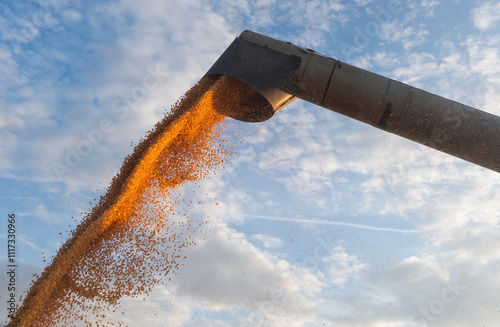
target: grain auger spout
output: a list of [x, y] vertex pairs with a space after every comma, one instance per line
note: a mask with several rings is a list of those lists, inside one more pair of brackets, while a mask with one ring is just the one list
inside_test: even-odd
[[225, 76], [238, 88], [246, 88], [249, 100], [243, 101], [237, 106], [219, 108], [222, 114], [245, 122], [259, 122], [269, 119], [277, 112], [297, 98], [307, 101], [376, 127], [500, 173], [500, 117], [479, 110], [367, 71], [307, 49], [250, 31], [244, 31], [227, 49], [206, 74], [215, 77]]

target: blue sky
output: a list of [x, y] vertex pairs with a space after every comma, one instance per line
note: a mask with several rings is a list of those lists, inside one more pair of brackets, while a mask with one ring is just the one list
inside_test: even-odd
[[[226, 136], [234, 141], [237, 153], [230, 164], [200, 184], [203, 192], [193, 195], [208, 203], [191, 214], [211, 217], [213, 227], [195, 253], [190, 254], [178, 274], [165, 286], [158, 286], [147, 300], [123, 299], [127, 326], [163, 326], [166, 320], [172, 326], [238, 326], [242, 323], [275, 326], [416, 326], [499, 325], [498, 301], [500, 254], [499, 247], [500, 175], [299, 100], [260, 125], [227, 121], [241, 137]], [[500, 116], [500, 1], [451, 1], [304, 0], [134, 1], [39, 1], [0, 3], [0, 202], [1, 214], [15, 213], [18, 218], [18, 284], [26, 290], [33, 274], [41, 272], [46, 263], [106, 187], [134, 146], [186, 90], [199, 80], [236, 36], [248, 29], [315, 50], [357, 66]], [[7, 222], [0, 224], [0, 241], [6, 249]], [[92, 143], [83, 156], [71, 156], [87, 140]], [[150, 83], [146, 95], [136, 93], [147, 78]], [[5, 278], [0, 287], [1, 303], [6, 297]], [[224, 271], [227, 278], [212, 278]], [[5, 267], [7, 253], [0, 253]]]

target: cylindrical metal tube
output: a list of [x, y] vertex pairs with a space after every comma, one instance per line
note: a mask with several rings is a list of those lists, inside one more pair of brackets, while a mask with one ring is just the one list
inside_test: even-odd
[[[387, 131], [495, 171], [500, 172], [500, 117], [479, 110], [367, 71], [341, 62], [337, 61], [331, 77], [330, 83], [323, 99], [312, 102], [318, 105]], [[315, 76], [311, 71], [310, 76]], [[303, 80], [298, 82], [307, 83]]]
[[247, 121], [261, 121], [267, 119], [297, 97], [384, 130], [455, 156], [500, 173], [500, 117], [458, 103], [322, 55], [312, 50], [296, 46], [288, 42], [279, 41], [251, 31], [244, 31], [230, 46], [214, 65], [207, 74], [230, 76], [243, 82], [261, 93], [270, 104], [269, 110], [260, 117], [257, 112], [251, 120], [236, 114], [231, 116]]

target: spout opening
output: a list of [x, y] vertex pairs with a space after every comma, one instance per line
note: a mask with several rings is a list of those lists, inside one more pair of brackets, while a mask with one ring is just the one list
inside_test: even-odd
[[274, 115], [275, 111], [270, 102], [259, 92], [252, 87], [236, 79], [229, 76], [220, 76], [215, 86], [214, 91], [213, 102], [215, 110], [221, 114], [245, 122], [261, 122], [270, 118]]

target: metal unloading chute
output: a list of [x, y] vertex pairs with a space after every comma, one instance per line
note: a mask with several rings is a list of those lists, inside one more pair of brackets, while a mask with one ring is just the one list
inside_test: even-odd
[[243, 121], [256, 122], [267, 120], [297, 97], [307, 101], [379, 128], [495, 171], [500, 173], [500, 117], [476, 109], [370, 72], [322, 55], [312, 50], [281, 41], [247, 30], [242, 33], [228, 48], [208, 71], [206, 75], [226, 76], [244, 83], [260, 93], [267, 100], [268, 105], [259, 105], [242, 112], [235, 110], [224, 114]]

